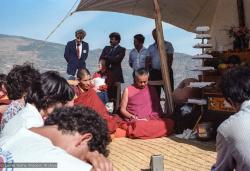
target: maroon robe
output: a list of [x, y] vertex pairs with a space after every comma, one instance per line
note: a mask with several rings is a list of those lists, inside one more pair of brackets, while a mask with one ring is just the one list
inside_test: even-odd
[[119, 119], [118, 117], [110, 116], [105, 106], [101, 100], [93, 89], [89, 89], [89, 90], [85, 92], [81, 92], [80, 88], [77, 85], [75, 88], [76, 95], [79, 96], [74, 100], [74, 104], [77, 105], [82, 105], [90, 108], [97, 112], [102, 118], [106, 120], [108, 125], [109, 131], [110, 133], [114, 133], [117, 127], [118, 127]]

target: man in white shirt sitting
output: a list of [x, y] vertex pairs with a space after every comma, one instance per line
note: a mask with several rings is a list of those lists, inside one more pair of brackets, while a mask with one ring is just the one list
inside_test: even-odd
[[131, 68], [135, 71], [140, 68], [144, 68], [146, 67], [145, 64], [146, 57], [148, 56], [148, 52], [146, 48], [143, 46], [145, 38], [142, 34], [136, 34], [134, 37], [134, 46], [135, 48], [131, 50], [131, 51], [129, 55], [129, 64]]
[[[22, 128], [14, 135], [8, 139], [0, 149], [0, 158], [1, 163], [9, 164], [28, 163], [33, 164], [31, 163], [41, 164], [41, 167], [45, 166], [40, 163], [53, 163], [55, 168], [44, 168], [36, 169], [41, 170], [66, 171], [71, 170], [78, 171], [84, 171], [93, 170], [89, 164], [83, 161], [89, 160], [89, 152], [97, 151], [103, 155], [107, 155], [107, 150], [106, 148], [110, 140], [106, 123], [100, 116], [89, 108], [79, 107], [74, 107], [70, 108], [64, 108], [56, 110], [50, 115], [48, 117], [45, 122], [46, 126], [28, 129]], [[97, 169], [108, 171], [112, 171], [112, 167], [111, 163], [105, 163]], [[17, 170], [27, 170], [27, 168], [20, 168]], [[32, 170], [36, 170], [33, 167]]]

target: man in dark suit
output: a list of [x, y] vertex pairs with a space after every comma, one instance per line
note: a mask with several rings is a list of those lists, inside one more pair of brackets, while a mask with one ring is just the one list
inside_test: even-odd
[[84, 42], [83, 39], [86, 35], [86, 33], [84, 30], [80, 29], [75, 32], [75, 35], [76, 39], [68, 42], [65, 48], [64, 58], [66, 59], [67, 63], [67, 73], [69, 76], [68, 80], [69, 79], [71, 80], [73, 79], [74, 81], [75, 77], [76, 71], [83, 68], [86, 68], [86, 64], [85, 62], [88, 56], [89, 48], [88, 43]]
[[106, 60], [107, 66], [107, 67], [111, 73], [111, 77], [112, 83], [113, 85], [109, 87], [108, 94], [109, 92], [110, 99], [115, 98], [116, 98], [116, 88], [114, 85], [115, 81], [116, 82], [124, 83], [123, 73], [122, 72], [121, 63], [125, 55], [125, 51], [127, 50], [119, 45], [121, 38], [120, 34], [115, 32], [114, 32], [109, 35], [110, 41], [110, 46], [106, 46], [103, 50], [101, 55], [100, 58]]

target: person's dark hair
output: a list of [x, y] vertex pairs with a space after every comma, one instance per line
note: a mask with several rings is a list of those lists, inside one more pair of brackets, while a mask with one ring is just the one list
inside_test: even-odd
[[107, 67], [108, 67], [108, 64], [106, 59], [99, 59], [99, 64], [102, 60], [103, 63], [100, 65]]
[[227, 100], [229, 103], [230, 101], [230, 99], [233, 103], [237, 103], [242, 104], [244, 101], [249, 100], [250, 100], [250, 68], [244, 66], [243, 68], [242, 66], [240, 67], [232, 68], [222, 75], [219, 85], [220, 88], [224, 96]]
[[110, 141], [110, 137], [108, 133], [108, 129], [107, 124], [101, 117], [101, 116], [91, 109], [86, 107], [76, 106], [74, 107], [67, 107], [58, 109], [53, 112], [48, 117], [45, 121], [45, 125], [56, 125], [58, 126], [58, 130], [62, 131], [64, 133], [75, 133], [77, 132], [81, 134], [90, 133], [92, 134], [92, 138], [88, 143], [88, 144], [90, 151], [94, 151], [96, 150], [100, 153], [106, 156], [108, 155], [107, 145], [108, 145]]
[[133, 72], [134, 79], [139, 76], [146, 75], [150, 76], [149, 75], [149, 71], [145, 68], [140, 68], [136, 70], [135, 70], [134, 74]]
[[6, 89], [7, 80], [6, 82], [7, 75], [5, 74], [0, 74], [0, 90], [2, 90], [3, 85]]
[[134, 40], [135, 38], [138, 42], [143, 43], [144, 43], [145, 39], [145, 37], [141, 34], [137, 34], [134, 36]]
[[77, 74], [77, 78], [80, 79], [81, 79], [85, 76], [87, 75], [91, 75], [88, 69], [84, 68], [79, 70], [78, 70]]
[[117, 41], [118, 40], [119, 43], [121, 39], [121, 38], [120, 34], [116, 32], [114, 32], [110, 34], [109, 37], [110, 39], [114, 37]]
[[156, 28], [152, 30], [152, 34], [156, 34]]
[[12, 69], [8, 74], [6, 80], [7, 84], [6, 89], [10, 100], [16, 100], [21, 98], [27, 93], [31, 86], [32, 82], [33, 82], [38, 79], [39, 79], [40, 75], [39, 71], [34, 68], [31, 64], [26, 64], [22, 65], [15, 65]]
[[229, 64], [240, 64], [241, 62], [240, 58], [238, 58], [240, 57], [236, 55], [232, 55], [228, 57], [227, 62]]
[[48, 71], [42, 74], [41, 73], [41, 78], [33, 83], [30, 90], [27, 95], [26, 102], [26, 103], [30, 103], [35, 105], [38, 110], [45, 109], [59, 102], [65, 104], [69, 101], [70, 101], [74, 98], [75, 94], [73, 89], [64, 78], [60, 76], [58, 72], [52, 71]]

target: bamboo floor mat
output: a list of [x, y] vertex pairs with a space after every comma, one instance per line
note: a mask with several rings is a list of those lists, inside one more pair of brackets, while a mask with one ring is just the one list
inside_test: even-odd
[[136, 139], [120, 138], [114, 139], [109, 146], [110, 153], [109, 158], [112, 162], [114, 167], [114, 171], [144, 171], [149, 169], [150, 156], [154, 154], [160, 154], [164, 155], [164, 170], [169, 171], [206, 171], [211, 169], [211, 167], [215, 162], [216, 157], [215, 146], [215, 142], [205, 142], [190, 140], [185, 140], [173, 137], [164, 138], [160, 138], [147, 140], [140, 140]]

